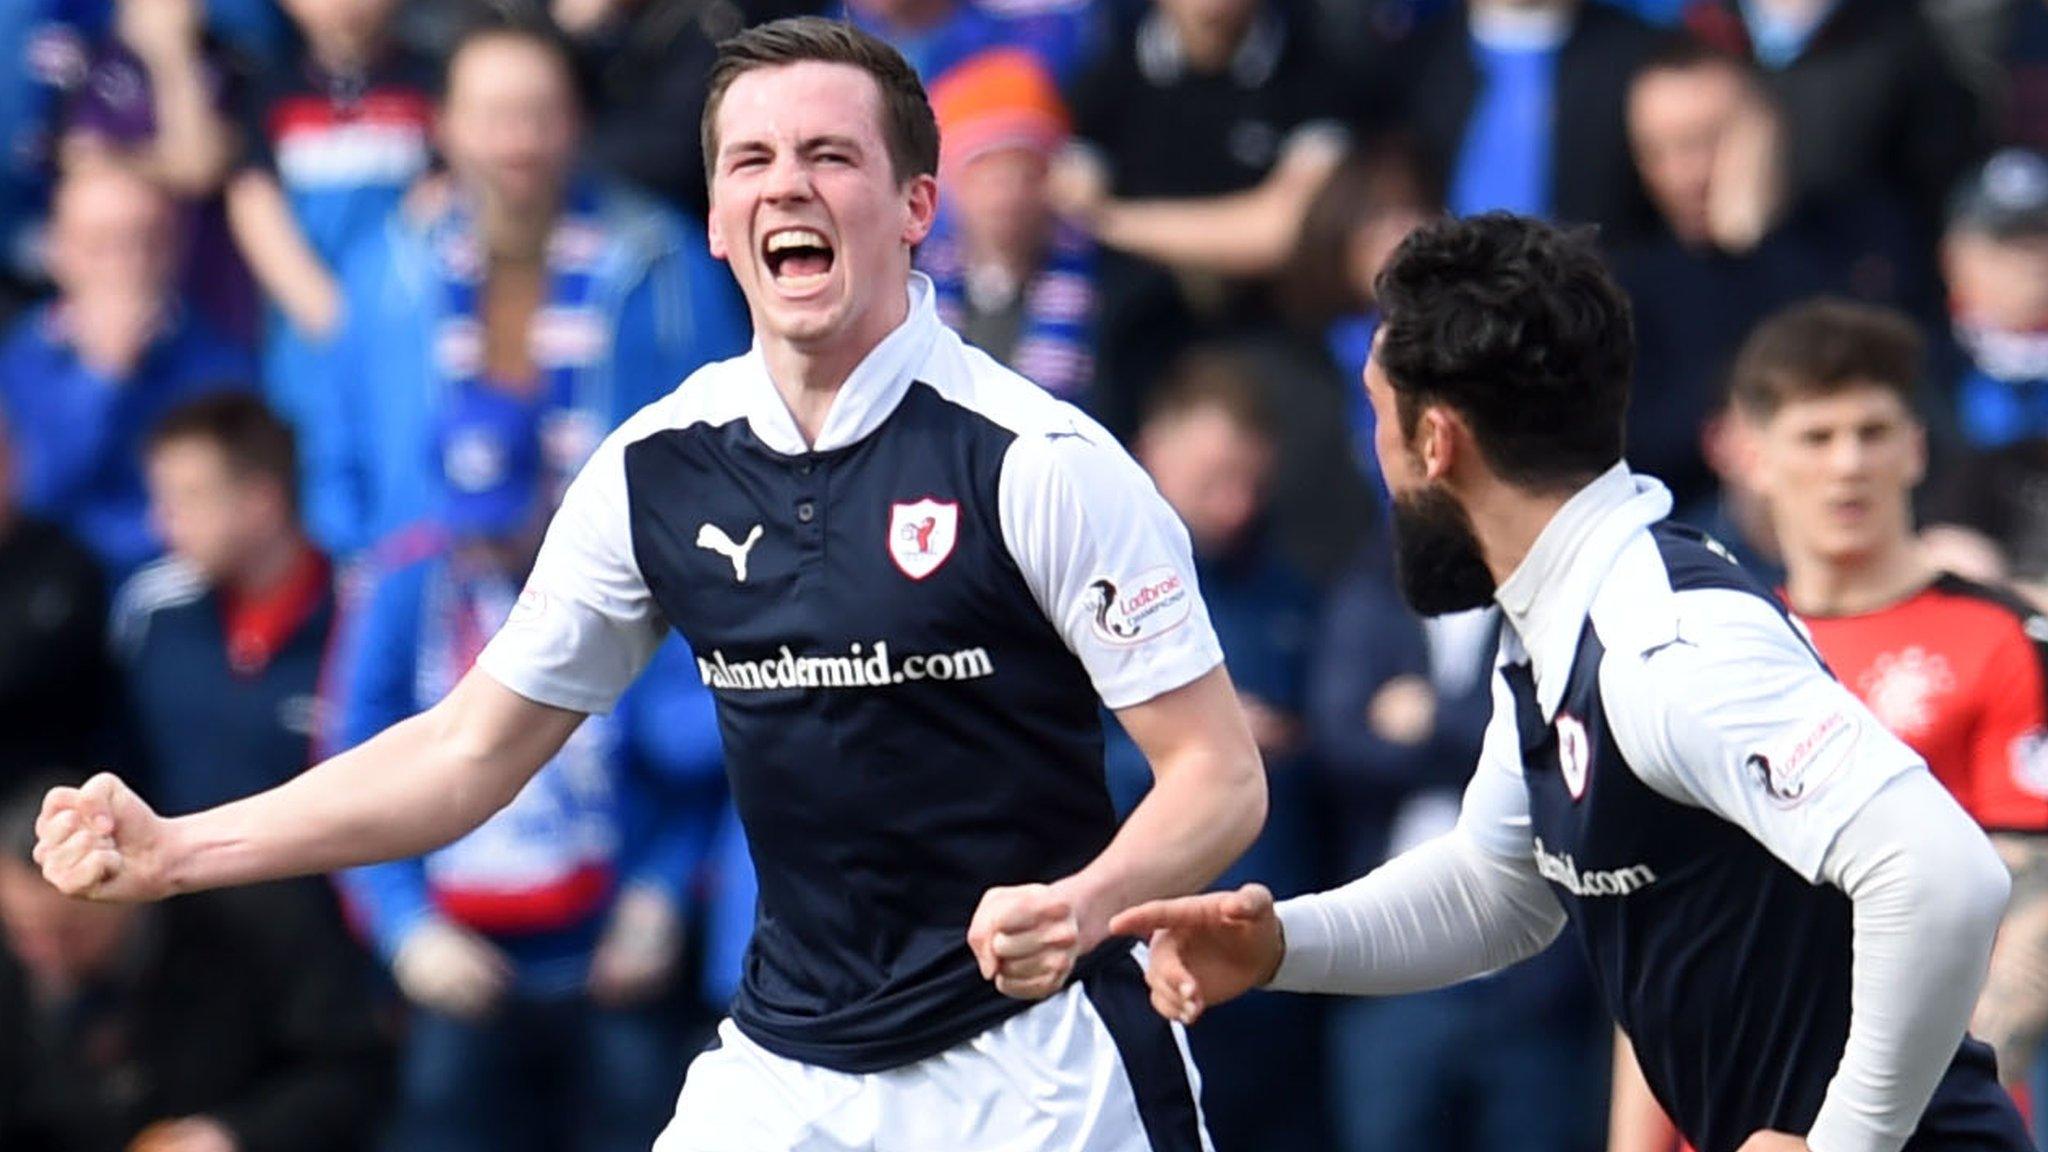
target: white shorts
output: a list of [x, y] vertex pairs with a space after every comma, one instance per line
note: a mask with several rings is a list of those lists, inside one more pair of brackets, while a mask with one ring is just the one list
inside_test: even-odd
[[1116, 957], [1064, 991], [947, 1050], [907, 1066], [869, 1074], [843, 1073], [778, 1057], [747, 1038], [728, 1020], [720, 1024], [717, 1043], [692, 1061], [674, 1119], [654, 1144], [654, 1152], [1212, 1152], [1199, 1109], [1199, 1082], [1181, 1029], [1153, 1013], [1136, 959]]

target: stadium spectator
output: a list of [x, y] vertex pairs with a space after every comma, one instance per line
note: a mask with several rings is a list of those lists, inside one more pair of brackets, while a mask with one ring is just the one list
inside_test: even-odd
[[[1538, 1152], [1566, 1152], [1591, 1146], [1598, 1128], [1598, 1085], [1604, 1062], [1593, 994], [1578, 956], [1561, 947], [1526, 965], [1454, 988], [1396, 998], [1343, 1001], [1330, 1006], [1323, 1062], [1340, 1149], [1420, 1148], [1464, 1152], [1511, 1147]], [[1343, 834], [1334, 857], [1340, 875], [1358, 875], [1451, 828], [1486, 725], [1488, 676], [1499, 631], [1499, 615], [1491, 609], [1420, 620], [1402, 603], [1384, 559], [1371, 555], [1332, 590], [1318, 627], [1309, 683], [1308, 732], [1331, 810], [1326, 823]]]
[[[1227, 884], [1252, 875], [1271, 876], [1291, 894], [1312, 889], [1319, 878], [1318, 822], [1306, 764], [1308, 749], [1302, 716], [1307, 692], [1307, 653], [1315, 618], [1315, 595], [1311, 585], [1278, 554], [1265, 532], [1268, 492], [1276, 461], [1275, 420], [1254, 360], [1199, 348], [1179, 361], [1162, 382], [1142, 422], [1132, 451], [1190, 533], [1196, 573], [1242, 706], [1267, 768], [1268, 815], [1264, 831], [1222, 880]], [[1211, 1134], [1220, 1151], [1311, 1152], [1329, 1147], [1316, 1060], [1321, 1028], [1319, 1005], [1275, 997], [1250, 1000], [1214, 1016], [1214, 1031], [1188, 1036], [1203, 1076], [1202, 1101]], [[1149, 790], [1153, 776], [1142, 753], [1120, 727], [1109, 726], [1106, 757], [1111, 793], [1120, 813], [1128, 814]]]
[[904, 55], [927, 86], [963, 61], [991, 49], [1013, 47], [1028, 51], [1061, 80], [1071, 80], [1088, 59], [1096, 5], [1095, 0], [843, 0], [839, 14], [860, 28], [888, 42]]
[[262, 77], [243, 110], [247, 148], [227, 186], [226, 208], [236, 245], [272, 304], [263, 329], [265, 392], [275, 406], [296, 424], [306, 419], [305, 391], [318, 385], [316, 348], [333, 334], [342, 306], [335, 268], [344, 252], [383, 223], [412, 182], [426, 170], [430, 157], [432, 71], [428, 63], [397, 45], [387, 32], [395, 0], [285, 0], [304, 47]]
[[[680, 1083], [681, 1037], [665, 1015], [648, 1007], [674, 979], [692, 848], [700, 856], [717, 808], [697, 808], [694, 829], [654, 806], [666, 797], [635, 777], [622, 712], [588, 721], [510, 804], [473, 833], [425, 857], [344, 872], [341, 883], [414, 1011], [408, 1038], [394, 1146], [400, 1151], [571, 1149], [643, 1152], [667, 1118]], [[434, 524], [403, 534], [379, 548], [365, 605], [350, 625], [334, 683], [337, 744], [348, 748], [437, 701], [471, 665], [483, 643], [508, 617], [538, 546], [549, 511], [537, 403], [473, 384], [452, 400], [434, 440], [441, 492]], [[667, 663], [669, 683], [695, 674], [694, 660]], [[659, 679], [643, 682], [642, 695], [666, 690]]]
[[62, 112], [86, 75], [90, 48], [102, 32], [108, 16], [105, 6], [92, 0], [7, 5], [0, 13], [0, 120], [0, 324], [5, 322], [43, 290], [46, 280], [42, 246]]
[[1426, 26], [1393, 62], [1394, 104], [1444, 176], [1449, 208], [1457, 215], [1501, 208], [1570, 222], [1599, 224], [1610, 244], [1640, 234], [1652, 224], [1650, 209], [1631, 163], [1623, 111], [1629, 79], [1658, 36], [1649, 25], [1611, 5], [1574, 0], [1473, 0]]
[[1922, 233], [1932, 236], [1950, 188], [1984, 144], [1981, 108], [1957, 76], [1917, 6], [1878, 0], [1693, 0], [1685, 25], [1705, 43], [1755, 62], [1783, 118], [1787, 142], [1788, 194], [1792, 205], [1885, 192], [1909, 206]]
[[1294, 250], [1277, 286], [1279, 303], [1294, 329], [1322, 343], [1335, 367], [1346, 401], [1347, 423], [1358, 471], [1378, 495], [1384, 496], [1374, 455], [1372, 415], [1361, 380], [1376, 324], [1373, 283], [1387, 258], [1408, 232], [1442, 210], [1442, 196], [1413, 145], [1390, 137], [1346, 159], [1307, 205]]
[[117, 596], [113, 632], [143, 757], [141, 772], [151, 803], [170, 813], [184, 814], [231, 801], [281, 783], [311, 764], [317, 683], [334, 622], [334, 590], [330, 565], [307, 541], [297, 515], [295, 450], [291, 431], [255, 397], [237, 392], [196, 400], [171, 412], [152, 429], [145, 453], [151, 507], [170, 556], [137, 572]]
[[2040, 611], [2009, 593], [1943, 573], [1913, 537], [1912, 494], [1927, 468], [1926, 433], [1915, 414], [1923, 361], [1920, 335], [1899, 315], [1823, 300], [1782, 313], [1752, 335], [1732, 377], [1735, 405], [1757, 431], [1757, 481], [1767, 499], [1788, 567], [1786, 602], [1805, 619], [1823, 658], [1886, 725], [1924, 757], [1932, 771], [1987, 830], [2014, 875], [2013, 897], [1971, 1030], [1998, 1052], [2001, 1080], [2022, 1084], [2048, 1030], [2048, 948], [2041, 833], [2048, 832], [2048, 782], [2040, 749], [2048, 745], [2048, 676]]
[[699, 123], [717, 40], [738, 31], [742, 21], [815, 9], [799, 0], [748, 3], [745, 15], [732, 4], [675, 4], [635, 0], [554, 0], [546, 6], [555, 23], [570, 39], [592, 95], [592, 111], [585, 128], [584, 154], [596, 168], [633, 183], [700, 219], [708, 210], [701, 143], [694, 134], [677, 128]]
[[244, 86], [224, 52], [205, 36], [203, 0], [115, 0], [112, 33], [95, 44], [88, 74], [66, 112], [60, 155], [63, 168], [113, 161], [136, 167], [176, 197], [186, 218], [183, 229], [192, 242], [182, 250], [180, 293], [222, 331], [247, 345], [255, 343], [257, 316], [255, 285], [233, 244], [220, 192], [242, 145], [233, 110]]
[[1068, 136], [1070, 119], [1048, 73], [1026, 51], [1000, 48], [966, 60], [931, 85], [930, 96], [941, 133], [942, 210], [931, 237], [918, 249], [918, 267], [932, 277], [940, 318], [999, 361], [1063, 399], [1084, 404], [1093, 369], [1089, 338], [1094, 314], [1093, 247], [1087, 236], [1054, 215], [1048, 192], [1049, 162]]
[[2037, 586], [2048, 579], [2048, 172], [2048, 159], [2031, 150], [2009, 149], [1996, 154], [1957, 190], [1941, 252], [1951, 303], [1951, 321], [1939, 367], [1955, 406], [1954, 422], [1967, 449], [1939, 478], [1926, 510], [1929, 536], [1949, 562], [1977, 577], [2006, 575]]
[[[1079, 149], [1064, 167], [1059, 203], [1107, 247], [1098, 270], [1097, 410], [1114, 431], [1132, 428], [1153, 380], [1179, 353], [1200, 339], [1271, 327], [1275, 322], [1265, 277], [1276, 271], [1292, 244], [1299, 209], [1339, 159], [1349, 103], [1342, 95], [1345, 85], [1279, 3], [1267, 0], [1154, 0], [1137, 21], [1118, 31], [1080, 77], [1070, 97]], [[1179, 215], [1157, 211], [1243, 193], [1261, 226], [1249, 229], [1188, 228]]]
[[107, 596], [104, 576], [93, 556], [56, 527], [27, 514], [19, 507], [14, 439], [0, 411], [0, 793], [11, 789], [32, 775], [56, 766], [107, 758], [111, 750], [107, 739], [114, 708], [114, 679], [106, 655], [105, 630]]
[[358, 956], [337, 925], [289, 885], [196, 896], [157, 907], [113, 906], [66, 899], [42, 880], [30, 856], [44, 787], [9, 789], [0, 800], [0, 1147], [38, 1152], [354, 1152], [367, 1144], [382, 1110], [389, 1059]]
[[1634, 157], [1661, 218], [1658, 234], [1615, 253], [1616, 272], [1632, 296], [1640, 355], [1629, 412], [1628, 443], [1631, 464], [1665, 481], [1681, 509], [1708, 498], [1714, 480], [1701, 451], [1700, 430], [1720, 396], [1727, 366], [1748, 330], [1777, 308], [1820, 292], [1851, 292], [1891, 304], [1934, 295], [1907, 282], [1930, 275], [1903, 217], [1868, 196], [1838, 198], [1786, 212], [1780, 120], [1746, 62], [1681, 38], [1648, 57], [1630, 86], [1627, 114]]
[[48, 256], [59, 295], [20, 318], [0, 348], [0, 398], [14, 430], [21, 504], [31, 512], [60, 524], [92, 549], [113, 576], [122, 577], [160, 551], [149, 523], [140, 460], [145, 433], [165, 411], [194, 396], [247, 382], [254, 375], [250, 357], [180, 302], [174, 284], [179, 235], [172, 201], [142, 175], [110, 163], [67, 172], [55, 192]]
[[578, 113], [570, 61], [556, 39], [517, 27], [489, 26], [468, 34], [448, 62], [439, 138], [453, 186], [425, 213], [395, 212], [344, 259], [345, 326], [328, 358], [307, 427], [308, 515], [316, 539], [337, 553], [349, 553], [427, 514], [434, 467], [429, 442], [436, 411], [451, 391], [488, 386], [544, 405], [549, 474], [565, 482], [607, 431], [705, 361], [745, 347], [745, 325], [728, 275], [709, 258], [701, 230], [635, 195], [575, 171]]

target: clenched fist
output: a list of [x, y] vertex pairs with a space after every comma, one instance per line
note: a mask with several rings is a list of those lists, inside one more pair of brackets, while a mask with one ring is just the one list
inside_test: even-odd
[[1113, 934], [1149, 938], [1151, 952], [1146, 974], [1154, 1009], [1168, 1019], [1191, 1025], [1208, 1007], [1220, 1004], [1272, 979], [1284, 955], [1284, 940], [1269, 889], [1249, 883], [1238, 890], [1154, 901], [1131, 908], [1111, 919], [1110, 929]]
[[101, 772], [80, 788], [60, 787], [47, 794], [36, 827], [38, 841], [32, 856], [49, 882], [66, 895], [103, 901], [140, 902], [161, 899], [173, 892], [167, 873], [168, 824], [115, 775]]
[[1073, 902], [1046, 884], [991, 888], [984, 894], [970, 925], [967, 939], [984, 975], [1005, 995], [1021, 999], [1043, 999], [1062, 989], [1081, 953], [1081, 932]]

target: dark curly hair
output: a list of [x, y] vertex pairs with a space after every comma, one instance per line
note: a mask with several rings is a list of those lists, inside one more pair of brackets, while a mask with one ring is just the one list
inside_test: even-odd
[[1404, 240], [1378, 278], [1376, 293], [1383, 314], [1376, 357], [1394, 389], [1403, 433], [1411, 436], [1423, 406], [1446, 404], [1467, 419], [1486, 462], [1501, 478], [1524, 488], [1546, 491], [1573, 488], [1623, 458], [1625, 413], [1634, 358], [1631, 308], [1599, 256], [1591, 229], [1564, 229], [1527, 217], [1497, 212], [1427, 224]]

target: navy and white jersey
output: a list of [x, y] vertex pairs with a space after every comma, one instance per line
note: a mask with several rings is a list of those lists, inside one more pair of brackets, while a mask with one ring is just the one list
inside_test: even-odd
[[1195, 584], [1187, 535], [1143, 472], [1099, 425], [962, 342], [936, 320], [928, 280], [912, 278], [910, 317], [861, 363], [840, 390], [814, 445], [807, 447], [755, 350], [702, 369], [608, 438], [568, 491], [517, 610], [478, 662], [489, 675], [529, 699], [588, 713], [609, 709], [671, 625], [687, 639], [716, 701], [732, 784], [761, 883], [756, 926], [732, 1017], [749, 1038], [783, 1057], [854, 1073], [897, 1067], [944, 1050], [1027, 1005], [1001, 996], [980, 976], [964, 938], [974, 908], [989, 886], [1056, 880], [1085, 866], [1112, 838], [1115, 822], [1103, 778], [1099, 708], [1133, 706], [1203, 676], [1223, 659]]
[[[1892, 779], [1925, 766], [1834, 680], [1779, 603], [1707, 537], [1667, 522], [1669, 494], [1619, 466], [1570, 500], [1498, 596], [1508, 616], [1484, 753], [1466, 799], [1464, 829], [1496, 856], [1530, 858], [1564, 909], [1614, 1017], [1631, 1039], [1653, 1093], [1700, 1152], [1731, 1152], [1757, 1130], [1809, 1131], [1844, 1054], [1851, 1005], [1852, 905], [1845, 893], [1821, 882], [1824, 859], [1841, 828]], [[1985, 1047], [1966, 1038], [1933, 1096], [1909, 1148], [2005, 1148], [2016, 1123]]]

